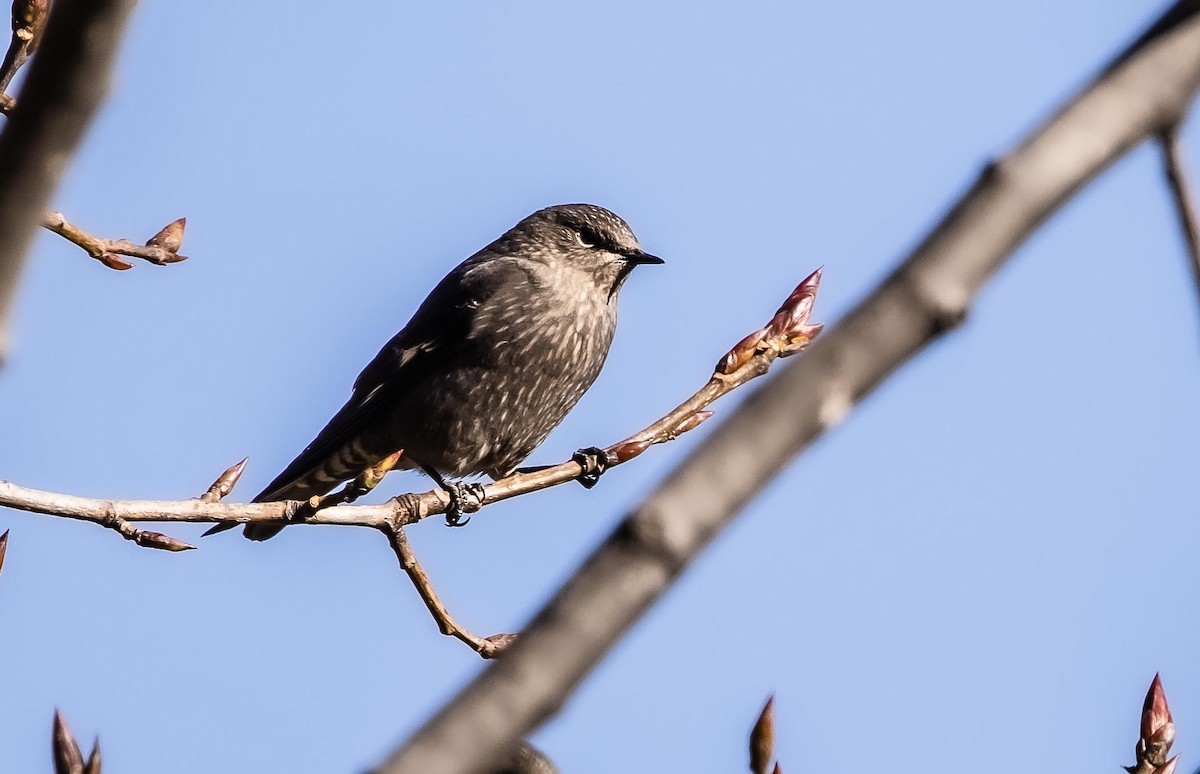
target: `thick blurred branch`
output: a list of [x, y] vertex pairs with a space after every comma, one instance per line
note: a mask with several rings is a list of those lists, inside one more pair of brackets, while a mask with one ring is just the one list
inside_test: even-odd
[[13, 110], [0, 136], [0, 361], [7, 351], [7, 327], [17, 283], [31, 240], [52, 192], [107, 91], [118, 42], [134, 0], [57, 0], [38, 54], [30, 66], [19, 107]]
[[1159, 136], [1163, 157], [1164, 172], [1171, 190], [1185, 244], [1189, 254], [1191, 267], [1198, 295], [1200, 295], [1200, 224], [1198, 220], [1195, 197], [1187, 175], [1179, 139], [1178, 126], [1172, 125]]
[[1180, 2], [1079, 94], [1009, 154], [986, 167], [975, 184], [893, 274], [795, 364], [759, 388], [643, 501], [553, 598], [504, 655], [467, 686], [378, 768], [379, 774], [445, 774], [480, 771], [496, 754], [552, 716], [587, 672], [668, 587], [696, 555], [789, 460], [843, 416], [890, 373], [963, 318], [973, 296], [1021, 242], [1075, 192], [1133, 146], [1180, 122], [1200, 83], [1200, 0]]

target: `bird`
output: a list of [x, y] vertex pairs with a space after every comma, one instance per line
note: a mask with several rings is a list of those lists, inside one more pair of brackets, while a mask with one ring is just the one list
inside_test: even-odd
[[[561, 204], [537, 210], [453, 269], [435, 286], [407, 323], [365, 367], [354, 382], [351, 397], [301, 453], [252, 502], [304, 500], [324, 494], [399, 451], [398, 469], [422, 469], [450, 494], [447, 524], [461, 525], [461, 480], [483, 473], [495, 480], [511, 474], [566, 416], [601, 372], [616, 330], [618, 292], [636, 266], [664, 263], [663, 259], [644, 251], [626, 221], [606, 208], [590, 204]], [[284, 527], [278, 524], [246, 524], [243, 535], [252, 540], [267, 540]], [[206, 535], [237, 525], [214, 526]]]

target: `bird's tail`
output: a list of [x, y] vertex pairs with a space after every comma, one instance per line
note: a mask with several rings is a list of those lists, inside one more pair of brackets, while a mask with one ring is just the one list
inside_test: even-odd
[[[355, 477], [371, 464], [378, 461], [382, 455], [360, 437], [335, 451], [314, 467], [304, 469], [301, 465], [307, 461], [303, 455], [251, 501], [257, 503], [290, 500], [307, 500], [314, 496], [325, 495], [342, 482]], [[287, 524], [247, 524], [244, 529], [244, 537], [254, 541], [264, 541], [278, 534]], [[205, 536], [233, 528], [236, 524], [221, 524], [205, 532]]]

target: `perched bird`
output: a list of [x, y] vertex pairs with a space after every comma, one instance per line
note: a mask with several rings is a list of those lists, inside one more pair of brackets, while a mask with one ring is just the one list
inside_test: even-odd
[[[397, 451], [403, 450], [397, 469], [422, 468], [451, 494], [452, 506], [446, 522], [457, 523], [462, 494], [452, 480], [483, 472], [495, 480], [510, 474], [555, 428], [595, 380], [607, 356], [615, 332], [617, 293], [633, 268], [642, 264], [660, 264], [664, 261], [643, 251], [628, 224], [614, 213], [593, 204], [566, 204], [538, 210], [454, 269], [433, 289], [406, 326], [385, 345], [357, 378], [350, 399], [300, 455], [253, 501], [303, 500], [326, 493]], [[262, 541], [278, 533], [282, 525], [252, 524], [245, 527], [246, 538]], [[209, 533], [234, 526], [221, 524]]]

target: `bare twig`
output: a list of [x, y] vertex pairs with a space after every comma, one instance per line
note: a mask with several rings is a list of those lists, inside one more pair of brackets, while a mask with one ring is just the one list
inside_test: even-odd
[[469, 646], [484, 658], [495, 658], [516, 636], [509, 634], [499, 634], [484, 638], [476, 636], [459, 625], [438, 598], [427, 575], [415, 557], [403, 528], [388, 532], [391, 545], [402, 568], [408, 576], [437, 623], [442, 634], [455, 637]]
[[[437, 597], [430, 582], [407, 543], [403, 527], [447, 510], [449, 498], [441, 489], [402, 495], [381, 506], [346, 506], [375, 487], [397, 463], [404, 452], [398, 451], [376, 464], [337, 492], [305, 501], [241, 505], [222, 504], [219, 500], [231, 490], [246, 465], [246, 459], [227, 469], [199, 500], [171, 501], [97, 500], [33, 490], [0, 480], [0, 506], [88, 521], [114, 530], [142, 546], [178, 551], [194, 547], [164, 534], [136, 530], [132, 521], [217, 522], [208, 534], [243, 523], [298, 523], [372, 527], [385, 533], [400, 562], [444, 634], [456, 637], [487, 659], [495, 656], [515, 640], [515, 635], [500, 634], [482, 639], [458, 625]], [[482, 499], [470, 504], [474, 508], [582, 478], [593, 462], [602, 470], [629, 462], [653, 445], [669, 441], [693, 429], [712, 415], [705, 407], [737, 387], [766, 372], [774, 360], [801, 351], [822, 331], [822, 325], [808, 323], [822, 277], [819, 268], [797, 286], [767, 325], [743, 339], [721, 359], [705, 386], [649, 427], [601, 451], [602, 460], [573, 461], [531, 472], [517, 473], [482, 487]]]
[[32, 236], [52, 192], [107, 89], [115, 53], [126, 20], [135, 0], [57, 0], [37, 56], [30, 66], [18, 110], [13, 111], [0, 136], [0, 340], [0, 360], [6, 351], [7, 325], [16, 285]]
[[[172, 501], [90, 499], [23, 487], [0, 480], [0, 506], [91, 522], [112, 528], [114, 524], [150, 521], [229, 524], [264, 523], [288, 524], [295, 523], [370, 527], [383, 531], [394, 530], [446, 511], [450, 500], [442, 489], [402, 495], [385, 504], [370, 506], [343, 506], [361, 494], [366, 483], [374, 486], [388, 466], [386, 459], [346, 489], [312, 502], [288, 501], [274, 503], [226, 504], [212, 498]], [[607, 467], [615, 467], [634, 459], [651, 446], [665, 443], [698, 426], [712, 413], [703, 409], [719, 398], [764, 373], [777, 358], [802, 350], [823, 328], [807, 322], [821, 281], [819, 270], [803, 280], [766, 327], [742, 340], [722, 359], [710, 380], [688, 399], [643, 430], [604, 449]], [[480, 507], [579, 479], [586, 472], [580, 462], [573, 460], [532, 472], [516, 473], [482, 487], [482, 499], [472, 505]], [[245, 461], [231, 468], [213, 486], [217, 486]]]
[[166, 265], [186, 260], [188, 256], [180, 255], [177, 251], [181, 245], [186, 222], [186, 218], [180, 218], [169, 224], [143, 245], [136, 245], [126, 239], [107, 239], [94, 236], [69, 223], [59, 211], [46, 213], [41, 222], [42, 227], [59, 235], [82, 248], [92, 257], [114, 270], [126, 270], [132, 268], [133, 264], [118, 257], [123, 255], [142, 259], [156, 265]]
[[1135, 766], [1124, 767], [1129, 774], [1173, 774], [1178, 762], [1178, 755], [1168, 760], [1167, 756], [1175, 738], [1175, 726], [1165, 696], [1159, 675], [1156, 674], [1145, 698], [1141, 715], [1139, 739], [1135, 747]]
[[8, 50], [0, 67], [0, 112], [7, 113], [15, 107], [15, 100], [6, 93], [7, 89], [16, 73], [37, 50], [45, 29], [50, 4], [49, 0], [14, 0], [12, 7], [12, 34]]
[[1198, 295], [1200, 295], [1200, 224], [1198, 220], [1196, 203], [1182, 156], [1178, 125], [1171, 125], [1161, 134], [1159, 139], [1163, 157], [1164, 172], [1171, 190], [1177, 214], [1189, 255], [1191, 267]]
[[239, 480], [248, 462], [248, 458], [243, 458], [242, 460], [226, 469], [199, 498], [202, 502], [213, 503], [218, 502], [230, 493]]
[[456, 774], [481, 771], [497, 755], [555, 713], [579, 681], [727, 523], [795, 455], [838, 420], [897, 367], [962, 319], [973, 296], [986, 280], [1036, 227], [1083, 185], [1136, 144], [1180, 120], [1200, 84], [1200, 0], [1181, 0], [1083, 91], [1008, 155], [987, 167], [974, 186], [898, 268], [797, 363], [754, 391], [608, 538], [522, 632], [520, 639], [438, 712], [378, 768], [379, 774]]

